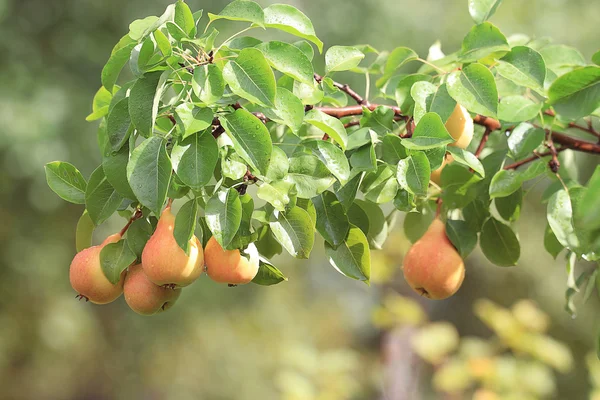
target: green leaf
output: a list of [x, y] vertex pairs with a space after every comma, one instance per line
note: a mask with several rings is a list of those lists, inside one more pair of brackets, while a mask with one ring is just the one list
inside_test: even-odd
[[333, 192], [326, 191], [312, 199], [316, 212], [317, 217], [316, 222], [316, 229], [329, 245], [335, 248], [341, 244], [345, 239], [350, 228], [348, 217], [344, 208]]
[[242, 205], [237, 191], [233, 188], [230, 188], [216, 192], [208, 202], [205, 209], [205, 217], [207, 225], [215, 238], [222, 247], [226, 248], [233, 240], [240, 226], [242, 218]]
[[300, 49], [307, 57], [311, 62], [314, 58], [314, 50], [312, 46], [308, 42], [304, 40], [301, 40], [294, 43], [294, 45]]
[[225, 82], [223, 78], [222, 72], [216, 64], [208, 64], [207, 65], [196, 67], [194, 70], [194, 74], [192, 82], [192, 88], [194, 92], [199, 99], [206, 104], [209, 105], [216, 103], [223, 96], [225, 87]]
[[514, 129], [512, 131], [507, 141], [511, 153], [515, 160], [518, 160], [527, 156], [531, 155], [532, 152], [541, 145], [545, 138], [545, 132], [543, 129], [535, 127], [528, 123], [521, 123]]
[[444, 123], [445, 123], [455, 110], [456, 102], [448, 93], [446, 84], [443, 84], [438, 87], [431, 83], [426, 81], [415, 82], [411, 89], [411, 95], [415, 102], [414, 113], [415, 122], [418, 124], [421, 118], [428, 112], [433, 112], [438, 114]]
[[289, 161], [287, 156], [285, 152], [280, 148], [274, 145], [269, 165], [267, 169], [266, 176], [269, 180], [274, 181], [278, 181], [284, 179], [288, 173], [289, 169]]
[[347, 157], [345, 155], [342, 150], [341, 150], [332, 143], [320, 140], [312, 140], [301, 143], [312, 151], [312, 152], [342, 184], [346, 183], [350, 175], [350, 168]]
[[480, 24], [473, 26], [470, 31], [463, 40], [460, 57], [461, 61], [466, 62], [471, 62], [476, 61], [491, 55], [495, 55], [499, 53], [503, 55], [511, 49], [506, 38], [497, 27], [489, 22], [484, 22]]
[[323, 49], [323, 42], [317, 38], [312, 23], [308, 17], [296, 8], [290, 5], [280, 4], [274, 4], [264, 9], [265, 25], [270, 28], [275, 28], [310, 41], [316, 45], [321, 53]]
[[547, 68], [552, 71], [557, 75], [561, 75], [572, 70], [574, 68], [587, 65], [586, 61], [582, 54], [576, 49], [572, 47], [563, 45], [548, 45], [538, 50], [544, 59]]
[[316, 229], [316, 225], [317, 215], [316, 210], [314, 205], [310, 199], [297, 199], [296, 201], [296, 205], [301, 208], [305, 210], [309, 215], [312, 223], [313, 229]]
[[121, 148], [127, 141], [131, 132], [131, 118], [129, 114], [129, 98], [127, 97], [118, 102], [111, 110], [107, 119], [107, 128], [106, 130], [109, 142], [113, 151], [119, 151]]
[[322, 101], [324, 97], [324, 93], [317, 84], [308, 85], [304, 83], [297, 81], [293, 81], [292, 86], [294, 96], [295, 95], [302, 100], [303, 104], [310, 105], [316, 104]]
[[461, 71], [454, 72], [449, 75], [447, 82], [449, 94], [460, 104], [467, 108], [470, 111], [490, 117], [495, 117], [497, 113], [498, 103], [498, 95], [495, 80], [493, 75], [484, 65], [477, 63], [466, 65]]
[[405, 212], [407, 213], [413, 211], [416, 207], [414, 195], [405, 190], [399, 190], [394, 200], [394, 207], [399, 211]]
[[102, 86], [96, 93], [93, 100], [92, 107], [92, 113], [86, 117], [86, 121], [94, 121], [100, 119], [108, 114], [108, 110], [112, 99], [112, 93]]
[[415, 152], [405, 159], [398, 161], [397, 179], [400, 187], [417, 196], [426, 196], [431, 173], [429, 161], [424, 153], [420, 152]]
[[375, 170], [377, 166], [377, 162], [375, 150], [375, 145], [370, 144], [360, 148], [351, 154], [350, 163], [354, 171], [371, 171]]
[[181, 0], [175, 4], [175, 9], [174, 22], [185, 32], [188, 37], [193, 37], [196, 32], [196, 23], [193, 15], [188, 5]]
[[413, 113], [414, 104], [414, 100], [411, 96], [411, 91], [414, 84], [419, 82], [426, 81], [430, 81], [431, 77], [428, 75], [422, 74], [411, 74], [404, 76], [397, 82], [395, 92], [395, 99], [399, 107], [404, 113], [409, 115]]
[[188, 35], [186, 34], [184, 30], [174, 23], [175, 22], [170, 22], [170, 21], [166, 23], [166, 27], [168, 32], [173, 39], [178, 42], [182, 42], [186, 39], [189, 39]]
[[180, 123], [176, 126], [183, 131], [182, 139], [185, 139], [193, 134], [204, 130], [212, 126], [214, 114], [210, 108], [197, 107], [190, 103], [183, 103], [176, 108], [176, 117]]
[[314, 83], [314, 70], [311, 62], [299, 48], [291, 44], [279, 41], [270, 41], [256, 46], [264, 55], [272, 67], [285, 74], [301, 82], [311, 85]]
[[[370, 247], [378, 250], [382, 249], [389, 233], [389, 227], [384, 214], [380, 206], [371, 202], [357, 199], [355, 203], [368, 217], [369, 230], [365, 234], [369, 243]], [[352, 207], [348, 213], [348, 215], [351, 223], [354, 223], [352, 217], [354, 210]]]
[[328, 115], [316, 109], [312, 109], [305, 115], [305, 122], [314, 126], [326, 133], [345, 151], [348, 139], [347, 134], [342, 122], [336, 118]]
[[256, 24], [259, 26], [264, 27], [265, 21], [265, 15], [260, 5], [253, 1], [241, 0], [237, 0], [230, 3], [217, 15], [208, 12], [210, 22], [220, 19], [224, 19], [232, 21], [237, 21], [248, 22]]
[[595, 52], [592, 57], [592, 62], [596, 64], [596, 65], [600, 65], [600, 51]]
[[192, 135], [188, 137], [174, 146], [171, 155], [173, 168], [183, 183], [188, 186], [196, 190], [200, 189], [209, 183], [212, 177], [219, 158], [219, 152], [217, 143], [209, 129]]
[[262, 259], [259, 264], [259, 269], [257, 274], [251, 282], [262, 286], [269, 286], [277, 284], [288, 280], [281, 271], [269, 263], [265, 262]]
[[348, 136], [348, 142], [346, 150], [347, 151], [355, 150], [367, 145], [372, 145], [379, 142], [377, 134], [373, 129], [369, 128], [361, 128], [351, 132]]
[[548, 91], [549, 103], [553, 105], [558, 114], [569, 119], [574, 120], [590, 115], [593, 111], [600, 107], [600, 67], [596, 66], [588, 66], [573, 71], [561, 76], [553, 82]]
[[466, 150], [456, 147], [448, 147], [447, 150], [453, 157], [455, 161], [459, 163], [467, 166], [477, 173], [483, 178], [485, 178], [485, 171], [483, 166], [479, 159], [472, 153]]
[[276, 209], [280, 211], [285, 211], [286, 207], [291, 201], [291, 199], [295, 193], [295, 186], [293, 183], [282, 181], [276, 181], [278, 182], [266, 183], [261, 183], [257, 191], [257, 197], [269, 203]]
[[505, 197], [497, 198], [494, 200], [496, 208], [501, 217], [505, 220], [509, 222], [513, 222], [518, 220], [521, 211], [523, 196], [523, 192], [520, 187], [519, 189], [510, 195]]
[[405, 139], [402, 140], [402, 145], [407, 148], [413, 150], [425, 150], [443, 146], [454, 142], [454, 140], [450, 135], [447, 130], [439, 115], [433, 112], [431, 112], [424, 115], [419, 122], [416, 127], [411, 138]]
[[87, 184], [84, 178], [77, 168], [68, 162], [55, 161], [45, 165], [46, 180], [50, 188], [62, 199], [75, 204], [85, 204], [85, 195]]
[[150, 209], [156, 216], [160, 215], [164, 203], [166, 199], [172, 172], [172, 164], [166, 149], [166, 141], [159, 137], [152, 137], [142, 142], [132, 153], [127, 169], [127, 177], [132, 190], [141, 204]]
[[267, 107], [274, 107], [276, 92], [276, 83], [274, 74], [268, 62], [262, 52], [255, 48], [246, 48], [241, 51], [236, 59], [228, 62], [223, 69], [223, 76], [226, 82], [234, 93], [254, 103]]
[[469, 225], [472, 230], [476, 232], [480, 232], [485, 222], [490, 215], [489, 208], [489, 201], [481, 199], [475, 199], [463, 208], [463, 216], [465, 220]]
[[363, 128], [370, 128], [379, 135], [385, 135], [391, 132], [393, 128], [394, 111], [388, 107], [380, 106], [372, 111], [365, 107], [363, 109], [363, 114], [360, 120], [360, 126]]
[[197, 214], [198, 210], [198, 204], [195, 198], [184, 204], [178, 212], [176, 216], [173, 235], [179, 247], [187, 253], [189, 252], [189, 242], [193, 235], [196, 227]]
[[530, 165], [528, 169], [524, 171], [506, 170], [502, 169], [495, 174], [492, 179], [490, 184], [489, 193], [491, 198], [502, 197], [508, 196], [520, 188], [525, 181], [532, 179], [543, 173], [546, 169], [546, 162], [539, 160]]
[[129, 36], [134, 40], [138, 41], [144, 38], [160, 27], [168, 21], [172, 21], [174, 19], [175, 11], [175, 4], [171, 4], [167, 6], [165, 11], [160, 18], [155, 16], [151, 16], [144, 19], [140, 19], [135, 21], [130, 24], [129, 29]]
[[376, 84], [378, 88], [382, 88], [386, 82], [394, 75], [395, 71], [407, 63], [414, 60], [418, 59], [418, 54], [413, 50], [409, 48], [405, 47], [397, 47], [390, 53], [387, 59], [384, 69], [384, 74], [381, 78], [377, 80]]
[[131, 71], [137, 78], [143, 75], [147, 69], [147, 65], [155, 52], [155, 48], [154, 41], [148, 37], [141, 43], [136, 46], [133, 50], [130, 57], [129, 64]]
[[536, 51], [526, 46], [516, 46], [507, 54], [503, 58], [499, 60], [495, 68], [498, 73], [505, 78], [519, 85], [533, 89], [539, 92], [543, 91], [544, 83], [546, 76], [546, 66], [542, 55]]
[[576, 250], [581, 246], [573, 225], [573, 211], [570, 197], [568, 192], [562, 189], [553, 194], [548, 203], [547, 210], [547, 216], [548, 222], [559, 243], [563, 246], [571, 250]]
[[462, 259], [465, 259], [474, 249], [477, 244], [478, 238], [476, 232], [472, 230], [467, 222], [459, 220], [447, 220], [446, 225], [446, 232], [447, 236], [459, 253]]
[[172, 47], [168, 37], [160, 30], [156, 30], [153, 34], [156, 43], [158, 47], [158, 48], [164, 57], [170, 57], [172, 54]]
[[131, 120], [138, 131], [143, 135], [147, 137], [152, 135], [156, 113], [154, 105], [155, 98], [163, 72], [161, 70], [149, 73], [138, 79], [131, 89], [128, 103]]
[[406, 214], [403, 226], [404, 232], [407, 238], [413, 243], [417, 241], [426, 233], [434, 218], [433, 214], [429, 210], [427, 207], [423, 212], [410, 212]]
[[314, 229], [309, 214], [302, 208], [297, 206], [290, 209], [286, 212], [280, 212], [276, 211], [274, 216], [269, 225], [276, 239], [286, 250], [291, 255], [297, 258], [308, 259], [314, 243]]
[[398, 183], [396, 177], [396, 170], [391, 165], [381, 164], [376, 171], [367, 174], [363, 180], [361, 189], [364, 194], [365, 192], [365, 199], [378, 204], [391, 202], [394, 199], [398, 190]]
[[108, 91], [112, 91], [115, 84], [121, 71], [129, 59], [132, 51], [136, 44], [137, 43], [129, 43], [112, 54], [103, 69], [101, 75], [102, 84]]
[[363, 177], [363, 173], [358, 173], [349, 180], [346, 184], [342, 185], [339, 183], [334, 184], [334, 192], [341, 203], [344, 207], [344, 209], [348, 211], [352, 205], [355, 199], [360, 185]]
[[510, 227], [504, 224], [492, 217], [487, 220], [483, 227], [480, 238], [480, 247], [486, 258], [494, 264], [502, 267], [515, 266], [520, 256], [520, 244], [515, 234]]
[[492, 17], [496, 10], [499, 5], [501, 4], [502, 0], [469, 0], [469, 12], [471, 16], [475, 23], [480, 24]]
[[78, 221], [76, 229], [76, 251], [79, 252], [83, 250], [92, 246], [92, 241], [93, 233], [95, 226], [86, 209], [83, 213]]
[[356, 67], [365, 56], [360, 50], [355, 47], [349, 46], [332, 46], [327, 51], [325, 55], [325, 63], [326, 73], [329, 74], [336, 71], [343, 71], [350, 70]]
[[129, 199], [134, 200], [136, 199], [135, 195], [132, 190], [127, 179], [127, 166], [130, 157], [129, 144], [125, 144], [118, 152], [112, 152], [109, 145], [106, 146], [103, 156], [102, 165], [106, 178], [116, 191], [122, 196]]
[[597, 166], [594, 173], [590, 179], [587, 186], [587, 190], [583, 198], [580, 202], [581, 205], [577, 211], [576, 217], [582, 223], [582, 227], [592, 230], [600, 228], [600, 166]]
[[[282, 253], [283, 249], [281, 245], [277, 242], [272, 233], [270, 229], [269, 225], [264, 225], [259, 231], [258, 239], [255, 244], [260, 254], [265, 257], [271, 258]], [[256, 213], [252, 214], [256, 216]]]
[[127, 231], [127, 243], [131, 251], [139, 258], [141, 257], [144, 248], [147, 242], [152, 235], [154, 230], [152, 226], [146, 218], [142, 218], [133, 222]]
[[122, 272], [130, 266], [136, 260], [136, 256], [130, 249], [125, 240], [121, 240], [115, 243], [109, 243], [103, 247], [100, 253], [100, 262], [102, 270], [106, 278], [115, 286], [120, 280]]
[[402, 139], [398, 136], [393, 134], [388, 134], [383, 137], [381, 146], [382, 148], [382, 160], [388, 164], [393, 165], [397, 165], [399, 161], [408, 157], [408, 152], [402, 143]]
[[272, 152], [272, 144], [271, 137], [268, 130], [265, 126], [258, 118], [248, 111], [244, 109], [239, 109], [234, 112], [220, 117], [221, 124], [233, 142], [234, 148], [239, 156], [243, 158], [250, 166], [261, 174], [266, 172]]
[[288, 126], [293, 132], [297, 132], [302, 126], [305, 114], [303, 102], [300, 99], [287, 89], [278, 87], [275, 102], [275, 108], [273, 111], [278, 118], [270, 118], [276, 121]]
[[546, 227], [544, 235], [544, 246], [547, 251], [555, 260], [559, 254], [564, 250], [564, 247], [557, 239], [549, 224]]
[[325, 251], [329, 259], [331, 265], [342, 274], [350, 278], [366, 282], [368, 284], [370, 280], [371, 266], [370, 251], [367, 239], [362, 231], [355, 226], [351, 226], [347, 236], [343, 243], [336, 248], [332, 247], [329, 243], [325, 242]]
[[517, 96], [506, 96], [501, 99], [498, 110], [498, 118], [503, 121], [510, 122], [519, 122], [531, 120], [537, 117], [544, 103], [535, 103], [530, 99], [519, 95]]
[[296, 185], [297, 192], [298, 197], [308, 199], [312, 198], [329, 188], [333, 184], [334, 179], [327, 167], [315, 156], [311, 154], [299, 154], [292, 156], [289, 160], [290, 164], [289, 171], [286, 181]]
[[85, 204], [90, 217], [96, 226], [108, 219], [119, 207], [123, 199], [109, 183], [104, 174], [102, 166], [99, 166], [92, 174], [88, 183], [85, 195]]

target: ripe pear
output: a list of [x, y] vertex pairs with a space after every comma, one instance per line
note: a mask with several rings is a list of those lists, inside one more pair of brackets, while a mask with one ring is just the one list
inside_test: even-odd
[[108, 244], [117, 242], [121, 239], [121, 235], [117, 233], [106, 238], [102, 244], [84, 249], [75, 256], [70, 266], [69, 276], [72, 287], [78, 293], [80, 298], [84, 298], [96, 304], [106, 304], [111, 302], [118, 298], [123, 292], [123, 285], [126, 272], [125, 271], [120, 275], [120, 280], [117, 284], [113, 284], [107, 279], [102, 270], [100, 260], [100, 253], [103, 247]]
[[463, 260], [446, 235], [445, 230], [445, 225], [440, 219], [436, 218], [421, 239], [416, 242], [409, 250], [404, 259], [403, 273], [406, 281], [417, 293], [431, 299], [444, 299], [452, 295], [461, 287], [465, 274], [465, 268]]
[[174, 237], [173, 233], [175, 222], [175, 217], [168, 206], [162, 213], [155, 231], [146, 244], [142, 254], [142, 263], [144, 274], [154, 283], [159, 286], [182, 287], [189, 285], [201, 275], [204, 262], [204, 257], [201, 244], [197, 237], [193, 236], [189, 242], [189, 255], [179, 246]]
[[435, 183], [439, 186], [441, 186], [441, 177], [442, 171], [445, 167], [445, 166], [454, 162], [454, 159], [451, 154], [447, 153], [444, 158], [442, 165], [437, 169], [432, 172], [430, 177], [431, 181]]
[[258, 262], [252, 262], [247, 258], [241, 255], [239, 250], [224, 250], [213, 236], [208, 242], [204, 250], [205, 254], [206, 270], [208, 275], [213, 281], [221, 283], [227, 283], [233, 285], [246, 284], [253, 280], [258, 272], [259, 266]]
[[126, 302], [132, 310], [141, 315], [151, 315], [165, 311], [171, 307], [179, 297], [182, 289], [178, 288], [174, 289], [159, 286], [150, 281], [144, 272], [141, 263], [130, 267], [124, 282], [124, 296]]
[[453, 112], [445, 124], [445, 126], [449, 133], [456, 142], [449, 144], [449, 146], [455, 146], [463, 149], [467, 148], [473, 138], [474, 130], [474, 123], [467, 109], [462, 106], [457, 104]]

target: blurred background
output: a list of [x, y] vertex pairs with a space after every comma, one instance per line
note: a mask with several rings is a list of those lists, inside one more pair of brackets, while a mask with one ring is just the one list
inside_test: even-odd
[[[595, 293], [574, 320], [565, 312], [566, 264], [561, 256], [556, 262], [544, 250], [545, 206], [540, 201], [544, 185], [538, 185], [528, 192], [518, 229], [522, 243], [522, 256], [517, 268], [492, 267], [477, 250], [466, 261], [468, 274], [462, 289], [450, 301], [425, 303], [411, 298], [401, 277], [402, 256], [409, 246], [399, 223], [385, 250], [374, 255], [372, 287], [342, 277], [328, 265], [318, 244], [309, 262], [280, 257], [274, 260], [290, 281], [268, 288], [251, 285], [232, 289], [209, 282], [205, 277], [184, 291], [175, 308], [149, 319], [130, 312], [122, 298], [104, 307], [78, 302], [68, 280], [68, 268], [75, 251], [73, 234], [83, 207], [64, 203], [46, 185], [43, 164], [57, 159], [74, 163], [87, 178], [100, 160], [95, 137], [97, 125], [84, 121], [100, 83], [100, 72], [114, 44], [126, 33], [131, 20], [163, 13], [167, 0], [0, 0], [0, 399], [320, 399], [461, 399], [532, 398], [587, 399], [598, 381], [598, 362], [592, 355], [597, 335], [599, 302]], [[424, 58], [430, 45], [440, 38], [445, 52], [455, 51], [472, 24], [465, 0], [285, 0], [308, 14], [325, 46], [368, 43], [383, 51], [402, 45], [414, 48]], [[556, 42], [578, 47], [587, 59], [598, 49], [600, 2], [592, 0], [505, 0], [492, 20], [507, 36], [522, 32], [532, 37], [552, 36]], [[187, 0], [192, 10], [219, 13], [228, 0]], [[576, 163], [571, 160], [571, 173], [585, 182], [597, 160], [585, 158]], [[96, 242], [121, 228], [124, 221], [115, 217], [97, 230]], [[217, 21], [222, 41], [235, 25]], [[362, 79], [342, 74], [338, 78], [363, 88]], [[273, 3], [269, 0], [257, 0], [263, 7]], [[506, 393], [503, 397], [491, 397], [493, 391]]]

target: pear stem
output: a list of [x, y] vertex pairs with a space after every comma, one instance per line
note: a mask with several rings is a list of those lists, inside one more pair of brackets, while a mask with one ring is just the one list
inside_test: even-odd
[[167, 204], [166, 208], [170, 208], [171, 207], [174, 200], [173, 198], [169, 198], [167, 202]]
[[143, 215], [142, 211], [138, 208], [130, 219], [120, 232], [120, 236], [123, 236], [127, 231], [133, 222], [138, 219], [142, 217]]

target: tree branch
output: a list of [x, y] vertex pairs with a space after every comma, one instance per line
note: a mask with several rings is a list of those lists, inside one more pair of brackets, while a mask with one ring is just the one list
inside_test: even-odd
[[478, 159], [486, 145], [492, 130], [486, 127], [486, 129], [483, 135], [479, 145], [475, 153], [475, 155]]

